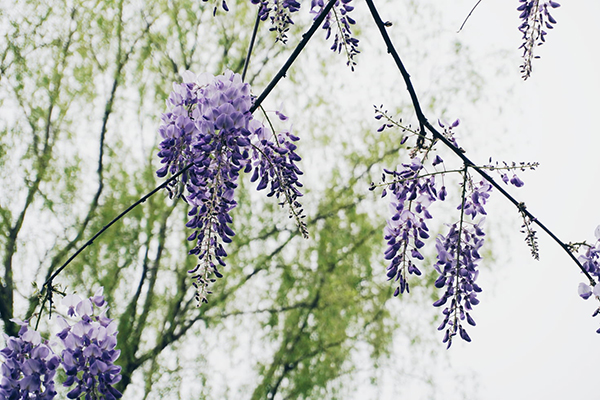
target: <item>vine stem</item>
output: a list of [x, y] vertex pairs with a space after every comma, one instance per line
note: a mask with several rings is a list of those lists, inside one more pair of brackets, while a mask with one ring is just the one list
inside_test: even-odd
[[479, 0], [473, 7], [465, 19], [457, 32], [458, 33], [462, 30], [468, 20], [471, 16], [474, 11], [478, 6], [481, 2], [483, 0]]
[[[43, 296], [42, 302], [36, 325], [37, 330], [44, 307], [47, 301], [51, 299], [53, 289], [52, 282], [72, 261], [98, 238], [103, 233], [111, 226], [121, 219], [129, 212], [175, 180], [194, 165], [194, 162], [188, 164], [177, 173], [134, 203], [116, 217], [101, 229], [89, 240], [82, 246], [60, 267], [45, 281], [40, 290], [40, 298], [45, 288], [46, 292]], [[278, 83], [286, 74], [290, 67], [304, 49], [327, 15], [338, 0], [330, 0], [312, 24], [308, 31], [302, 35], [302, 39], [287, 60], [260, 95], [256, 99], [248, 111], [254, 113]], [[246, 58], [245, 71], [250, 57], [258, 25], [259, 17], [254, 28], [253, 38]]]
[[[430, 131], [434, 139], [442, 142], [462, 160], [466, 167], [470, 167], [476, 171], [526, 216], [539, 227], [563, 249], [589, 280], [591, 285], [595, 286], [596, 282], [575, 256], [568, 246], [562, 241], [530, 212], [525, 207], [524, 203], [519, 202], [502, 187], [488, 174], [482, 169], [476, 165], [464, 154], [463, 150], [457, 148], [433, 126], [429, 123], [423, 113], [413, 85], [410, 79], [410, 75], [404, 66], [397, 51], [394, 46], [388, 34], [384, 23], [378, 13], [373, 0], [365, 0], [368, 6], [371, 14], [376, 24], [387, 47], [387, 52], [391, 55], [402, 75], [411, 98], [416, 115], [420, 125]], [[426, 133], [422, 130], [423, 135]]]
[[260, 21], [260, 6], [259, 6], [251, 38], [246, 58], [244, 64], [242, 75], [242, 81], [245, 81], [245, 79], [250, 60], [256, 37]]

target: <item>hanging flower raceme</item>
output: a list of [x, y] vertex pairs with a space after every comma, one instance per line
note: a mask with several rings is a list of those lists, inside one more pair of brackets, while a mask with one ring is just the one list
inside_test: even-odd
[[[585, 243], [578, 244], [580, 253], [578, 260], [590, 276], [596, 279], [596, 281], [600, 281], [600, 226], [598, 226], [595, 231], [596, 242], [592, 245]], [[594, 286], [582, 282], [579, 285], [578, 290], [579, 296], [586, 300], [592, 296], [596, 299], [600, 300], [600, 283], [596, 282]], [[594, 317], [600, 315], [600, 306], [593, 314]], [[600, 328], [596, 332], [600, 334]]]
[[[249, 173], [254, 169], [252, 181], [259, 181], [257, 190], [269, 188], [268, 196], [274, 196], [289, 207], [291, 216], [295, 219], [304, 236], [307, 232], [298, 198], [302, 195], [299, 189], [302, 185], [297, 178], [303, 172], [295, 165], [301, 158], [295, 153], [298, 137], [288, 132], [274, 133], [253, 117], [250, 111], [252, 101], [249, 85], [242, 82], [241, 76], [230, 71], [216, 77], [209, 74], [195, 75], [188, 71], [184, 75], [184, 84], [173, 84], [173, 90], [167, 102], [169, 111], [163, 114], [159, 131], [163, 139], [158, 154], [164, 166], [157, 171], [158, 177], [165, 177], [168, 173], [175, 174], [187, 168], [180, 178], [186, 190], [185, 198], [191, 207], [187, 227], [195, 230], [187, 239], [195, 242], [195, 247], [189, 251], [200, 259], [198, 265], [188, 272], [192, 275], [197, 292], [198, 303], [207, 302], [208, 288], [214, 277], [223, 277], [218, 268], [225, 266], [224, 258], [228, 256], [222, 244], [231, 242], [235, 234], [230, 225], [232, 221], [230, 211], [237, 206], [234, 196], [240, 172]], [[280, 119], [287, 119], [284, 115], [278, 112]]]
[[[335, 52], [341, 53], [343, 49], [347, 57], [347, 64], [354, 71], [355, 62], [354, 57], [359, 53], [358, 46], [359, 40], [355, 38], [352, 32], [351, 26], [355, 25], [355, 21], [349, 14], [354, 8], [351, 4], [352, 0], [338, 0], [334, 6], [334, 10], [327, 15], [323, 27], [326, 32], [326, 39], [331, 38], [332, 29], [335, 29], [336, 32], [333, 37], [333, 44], [330, 49]], [[319, 15], [325, 6], [325, 0], [311, 0], [311, 12]]]
[[292, 17], [292, 14], [300, 10], [301, 4], [295, 0], [251, 0], [251, 3], [259, 5], [259, 17], [263, 22], [270, 18], [271, 25], [270, 30], [277, 32], [277, 39], [283, 43], [286, 43], [287, 39], [287, 33], [289, 30], [290, 25], [294, 24]]
[[19, 399], [52, 400], [56, 395], [54, 377], [60, 362], [59, 357], [55, 355], [48, 343], [42, 340], [38, 332], [29, 328], [27, 321], [23, 322], [12, 320], [21, 326], [17, 337], [10, 337], [5, 334], [6, 347], [0, 351], [0, 356], [3, 360], [1, 367], [0, 399]]
[[517, 9], [520, 13], [521, 24], [518, 29], [522, 34], [523, 43], [519, 48], [523, 49], [523, 63], [521, 67], [522, 78], [526, 80], [530, 76], [532, 69], [532, 60], [540, 57], [534, 55], [534, 48], [544, 43], [547, 33], [547, 29], [553, 29], [557, 21], [554, 18], [550, 13], [550, 9], [559, 8], [560, 4], [553, 1], [531, 0], [519, 0], [520, 4]]
[[63, 299], [63, 303], [68, 306], [68, 317], [80, 317], [79, 321], [72, 325], [63, 318], [59, 317], [63, 330], [57, 334], [65, 347], [61, 355], [61, 364], [68, 376], [62, 386], [73, 387], [66, 396], [71, 399], [76, 399], [85, 395], [85, 399], [97, 399], [114, 400], [122, 397], [121, 393], [112, 386], [121, 380], [120, 367], [113, 364], [120, 355], [120, 350], [116, 349], [117, 322], [107, 317], [106, 313], [108, 309], [100, 288], [94, 296], [83, 300], [78, 295], [68, 295]]
[[[469, 313], [474, 305], [478, 305], [477, 293], [483, 291], [475, 282], [479, 274], [478, 263], [481, 259], [479, 251], [483, 244], [485, 234], [482, 228], [485, 218], [481, 218], [477, 223], [473, 222], [479, 214], [487, 215], [484, 208], [492, 188], [489, 183], [482, 181], [472, 186], [470, 195], [464, 197], [463, 203], [458, 207], [461, 211], [460, 222], [451, 225], [447, 236], [439, 235], [436, 241], [437, 261], [434, 267], [439, 274], [435, 282], [437, 288], [446, 288], [445, 292], [440, 299], [433, 304], [436, 308], [451, 302], [443, 311], [444, 319], [438, 330], [446, 329], [443, 341], [450, 348], [453, 337], [458, 333], [463, 340], [470, 342], [471, 340], [462, 324], [465, 319], [470, 325], [475, 326], [475, 322]], [[470, 185], [466, 170], [463, 185]], [[463, 192], [467, 192], [465, 187]]]
[[[410, 164], [403, 164], [403, 169], [399, 171], [384, 170], [383, 181], [385, 182], [387, 174], [393, 181], [387, 188], [392, 192], [394, 198], [390, 205], [393, 215], [388, 221], [384, 234], [388, 247], [385, 253], [385, 259], [391, 260], [387, 270], [388, 279], [394, 279], [400, 283], [393, 295], [397, 296], [405, 291], [409, 293], [409, 284], [407, 280], [407, 274], [422, 275], [420, 271], [413, 261], [425, 259], [419, 250], [424, 246], [423, 240], [429, 238], [428, 228], [425, 221], [432, 218], [428, 208], [435, 200], [445, 200], [445, 190], [444, 186], [438, 192], [434, 175], [419, 176], [424, 168], [419, 158], [414, 158]], [[383, 190], [382, 196], [387, 195], [387, 189]]]
[[[7, 346], [0, 351], [0, 358], [5, 359], [0, 367], [2, 375], [0, 383], [0, 399], [15, 400], [53, 400], [56, 395], [54, 379], [58, 366], [62, 366], [66, 373], [66, 379], [62, 385], [66, 387], [76, 386], [66, 394], [68, 399], [78, 399], [85, 395], [85, 399], [104, 400], [114, 400], [122, 397], [120, 392], [112, 386], [121, 380], [121, 367], [113, 365], [121, 351], [116, 349], [116, 322], [106, 316], [107, 307], [100, 287], [92, 298], [82, 300], [78, 295], [67, 295], [62, 301], [68, 308], [67, 313], [68, 317], [76, 317], [80, 320], [72, 325], [60, 316], [59, 321], [62, 330], [56, 335], [65, 347], [60, 356], [56, 355], [48, 342], [42, 340], [40, 334], [28, 326], [27, 322], [13, 321], [21, 325], [18, 338], [5, 336]], [[58, 344], [53, 342], [55, 349]]]

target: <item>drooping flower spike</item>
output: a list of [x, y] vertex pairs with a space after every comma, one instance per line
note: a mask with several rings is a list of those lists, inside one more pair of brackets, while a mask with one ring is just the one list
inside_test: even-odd
[[533, 0], [519, 0], [520, 4], [517, 9], [520, 13], [521, 24], [518, 29], [522, 34], [523, 44], [518, 48], [523, 49], [523, 63], [521, 66], [521, 73], [524, 80], [530, 77], [532, 69], [532, 60], [540, 57], [534, 54], [535, 47], [543, 44], [546, 40], [547, 30], [553, 29], [557, 21], [554, 18], [550, 13], [550, 9], [554, 9], [560, 7], [559, 3], [553, 1]]
[[[210, 283], [223, 276], [219, 269], [226, 265], [224, 259], [227, 255], [223, 243], [230, 243], [235, 234], [230, 225], [233, 221], [229, 212], [237, 205], [234, 196], [239, 174], [253, 172], [252, 182], [258, 181], [257, 190], [269, 188], [268, 196], [275, 196], [281, 204], [289, 207], [290, 217], [294, 218], [303, 235], [308, 236], [299, 201], [301, 184], [297, 176], [303, 174], [296, 164], [300, 159], [296, 152], [298, 137], [287, 131], [278, 133], [273, 132], [251, 114], [252, 99], [249, 85], [242, 82], [241, 76], [230, 71], [218, 76], [207, 74], [195, 75], [189, 71], [184, 74], [184, 84], [173, 84], [173, 90], [167, 102], [168, 111], [163, 114], [159, 132], [163, 138], [158, 155], [164, 166], [157, 171], [158, 177], [165, 177], [168, 173], [175, 174], [193, 164], [182, 175], [181, 180], [186, 192], [184, 197], [191, 207], [187, 227], [194, 231], [187, 239], [196, 243], [189, 253], [198, 256], [199, 262], [196, 267], [189, 271], [196, 286], [198, 303], [207, 302]], [[279, 119], [287, 119], [283, 114], [278, 112]]]
[[122, 397], [121, 393], [113, 387], [121, 378], [121, 367], [114, 365], [121, 351], [116, 349], [117, 339], [117, 322], [105, 316], [108, 309], [101, 287], [94, 296], [83, 300], [78, 295], [67, 295], [63, 300], [63, 304], [68, 307], [68, 316], [79, 318], [79, 321], [72, 325], [64, 318], [58, 317], [63, 330], [56, 335], [62, 342], [64, 346], [61, 356], [61, 364], [65, 371], [67, 376], [63, 386], [72, 388], [66, 396], [70, 399], [77, 399], [84, 395], [86, 399], [97, 399], [114, 400]]
[[50, 400], [54, 399], [56, 395], [54, 378], [60, 362], [58, 357], [47, 342], [42, 340], [40, 334], [29, 327], [27, 321], [22, 322], [17, 320], [12, 320], [21, 326], [17, 337], [10, 337], [5, 334], [6, 347], [0, 351], [0, 359], [4, 359], [0, 367], [1, 374], [0, 383], [0, 399], [21, 399]]

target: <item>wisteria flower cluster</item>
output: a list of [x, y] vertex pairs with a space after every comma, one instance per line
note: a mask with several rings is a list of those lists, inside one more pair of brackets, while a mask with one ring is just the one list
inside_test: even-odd
[[555, 1], [529, 0], [518, 0], [522, 4], [516, 9], [521, 12], [520, 16], [521, 24], [518, 29], [522, 34], [523, 44], [518, 48], [523, 49], [523, 63], [521, 67], [522, 78], [526, 80], [530, 76], [532, 69], [532, 60], [540, 57], [534, 55], [534, 48], [544, 43], [547, 30], [552, 29], [557, 22], [551, 14], [549, 9], [557, 8], [561, 5]]
[[1, 366], [0, 399], [23, 399], [52, 400], [56, 395], [54, 377], [60, 362], [59, 357], [55, 355], [47, 341], [42, 341], [41, 336], [38, 332], [29, 328], [27, 321], [22, 321], [12, 320], [21, 326], [17, 337], [9, 337], [5, 334], [6, 347], [0, 351], [0, 355], [4, 360]]
[[[384, 170], [381, 182], [385, 182], [388, 175], [392, 180], [388, 187], [394, 197], [390, 205], [393, 215], [388, 221], [384, 234], [388, 247], [385, 253], [385, 259], [391, 260], [387, 270], [388, 279], [394, 279], [400, 283], [393, 295], [409, 292], [409, 284], [407, 280], [407, 274], [421, 275], [421, 272], [412, 260], [424, 260], [423, 256], [419, 251], [424, 245], [423, 239], [429, 238], [429, 229], [425, 221], [432, 218], [427, 208], [436, 200], [444, 200], [446, 192], [443, 186], [438, 190], [436, 186], [435, 175], [422, 174], [423, 166], [419, 158], [414, 158], [410, 164], [403, 164], [403, 169], [399, 171]], [[386, 196], [388, 189], [383, 189], [382, 197]]]
[[[581, 297], [586, 300], [593, 296], [596, 299], [600, 300], [600, 279], [600, 226], [598, 226], [595, 231], [596, 242], [592, 245], [585, 243], [581, 243], [576, 246], [579, 248], [581, 254], [578, 258], [584, 269], [597, 281], [592, 285], [581, 282], [578, 288], [578, 292]], [[600, 315], [600, 307], [593, 314], [594, 317]], [[600, 334], [600, 327], [596, 332]]]
[[120, 355], [120, 350], [116, 350], [117, 338], [117, 322], [105, 316], [108, 309], [107, 304], [102, 294], [103, 289], [101, 287], [92, 298], [82, 299], [76, 295], [67, 295], [62, 302], [69, 307], [67, 314], [71, 317], [80, 317], [79, 321], [71, 326], [66, 319], [58, 317], [63, 329], [57, 334], [65, 347], [61, 355], [61, 363], [68, 377], [62, 386], [69, 387], [75, 386], [66, 396], [71, 399], [76, 399], [83, 395], [90, 399], [99, 399], [114, 400], [122, 397], [121, 393], [112, 386], [121, 380], [120, 367], [113, 364]]
[[[287, 204], [290, 210], [290, 218], [294, 218], [303, 235], [307, 236], [306, 226], [303, 220], [303, 211], [298, 199], [302, 194], [299, 189], [303, 186], [298, 179], [302, 172], [295, 163], [301, 160], [296, 152], [298, 137], [289, 132], [274, 133], [261, 122], [255, 119], [250, 111], [252, 100], [249, 85], [242, 82], [241, 76], [230, 71], [216, 77], [209, 74], [196, 75], [188, 71], [184, 75], [184, 84], [173, 84], [173, 90], [167, 102], [169, 110], [163, 114], [159, 132], [163, 138], [158, 155], [164, 166], [157, 171], [158, 177], [165, 177], [168, 173], [175, 174], [187, 168], [181, 178], [187, 193], [184, 198], [192, 206], [188, 214], [190, 218], [186, 226], [195, 231], [187, 238], [197, 244], [190, 252], [199, 258], [199, 262], [195, 268], [189, 271], [196, 287], [198, 304], [206, 302], [210, 283], [223, 276], [218, 269], [226, 265], [224, 259], [227, 255], [222, 243], [230, 243], [235, 234], [229, 225], [233, 222], [229, 212], [237, 205], [234, 195], [240, 172], [249, 173], [254, 169], [251, 181], [258, 181], [258, 191], [269, 187], [268, 196], [274, 196], [279, 199], [281, 206]], [[282, 121], [288, 119], [281, 112], [276, 113]]]
[[[330, 49], [335, 52], [341, 53], [343, 49], [347, 57], [347, 64], [353, 71], [356, 64], [354, 57], [360, 53], [358, 49], [359, 40], [353, 36], [351, 26], [355, 24], [355, 20], [348, 14], [355, 8], [350, 4], [352, 0], [338, 0], [335, 5], [333, 11], [328, 14], [323, 25], [323, 29], [327, 31], [326, 38], [331, 38], [332, 28], [336, 28], [336, 32], [334, 35], [333, 44]], [[311, 12], [319, 15], [325, 6], [325, 0], [311, 0]]]
[[[489, 183], [482, 181], [477, 184], [472, 184], [465, 170], [465, 179], [463, 183], [463, 203], [458, 207], [461, 211], [460, 222], [451, 225], [449, 231], [445, 236], [441, 235], [436, 239], [437, 261], [434, 267], [439, 274], [435, 282], [437, 288], [446, 288], [442, 297], [433, 304], [437, 308], [451, 302], [443, 311], [444, 318], [438, 330], [446, 329], [443, 341], [450, 348], [454, 336], [458, 333], [463, 340], [470, 342], [471, 339], [462, 325], [462, 321], [466, 320], [468, 324], [475, 326], [475, 322], [469, 313], [474, 305], [478, 305], [477, 293], [483, 291], [475, 282], [479, 274], [478, 263], [481, 259], [479, 251], [483, 244], [485, 234], [481, 228], [486, 218], [481, 218], [477, 223], [469, 222], [465, 216], [469, 216], [472, 222], [479, 214], [487, 215], [484, 207], [492, 189]], [[467, 186], [471, 186], [469, 195], [465, 195]]]
[[62, 301], [68, 307], [67, 316], [78, 317], [79, 321], [72, 325], [66, 319], [58, 317], [62, 330], [56, 335], [64, 347], [59, 358], [52, 348], [58, 346], [42, 340], [38, 332], [29, 328], [27, 322], [14, 321], [21, 325], [18, 338], [5, 336], [7, 346], [0, 351], [0, 356], [5, 359], [1, 366], [2, 378], [0, 385], [0, 399], [23, 399], [52, 400], [56, 395], [54, 377], [60, 364], [68, 376], [62, 385], [66, 387], [76, 386], [66, 394], [69, 399], [81, 398], [99, 400], [114, 400], [122, 397], [121, 393], [112, 386], [121, 380], [121, 367], [113, 365], [120, 353], [116, 348], [116, 322], [106, 316], [108, 308], [101, 287], [94, 296], [83, 300], [78, 295], [67, 295]]
[[277, 33], [277, 40], [283, 43], [287, 43], [287, 33], [289, 30], [290, 25], [294, 24], [292, 17], [292, 14], [300, 10], [301, 4], [295, 0], [251, 0], [252, 4], [255, 4], [259, 5], [259, 16], [262, 21], [265, 21], [270, 18], [271, 26], [270, 30]]
[[[458, 221], [448, 224], [448, 232], [436, 236], [434, 245], [438, 260], [433, 266], [438, 275], [434, 285], [439, 289], [445, 289], [444, 293], [433, 305], [437, 307], [445, 306], [442, 312], [443, 320], [438, 329], [446, 331], [443, 340], [449, 348], [455, 335], [459, 335], [464, 341], [471, 341], [463, 325], [464, 321], [474, 326], [475, 322], [470, 313], [479, 302], [477, 295], [481, 290], [476, 281], [479, 274], [478, 265], [481, 259], [480, 250], [484, 242], [483, 223], [487, 214], [485, 208], [493, 187], [486, 181], [474, 182], [469, 172], [471, 167], [465, 166], [459, 170], [446, 170], [443, 159], [434, 150], [435, 141], [431, 139], [428, 147], [415, 147], [411, 153], [413, 157], [410, 163], [405, 163], [397, 170], [384, 169], [379, 187], [383, 185], [382, 198], [391, 192], [391, 215], [383, 234], [388, 246], [383, 257], [390, 262], [387, 268], [387, 278], [398, 283], [393, 296], [410, 292], [409, 275], [422, 275], [421, 266], [425, 260], [424, 252], [432, 236], [427, 222], [433, 219], [432, 206], [436, 201], [445, 201], [448, 195], [444, 176], [451, 173], [462, 173], [461, 201], [458, 207], [460, 213]], [[497, 169], [505, 183], [520, 187], [524, 184], [516, 174], [509, 178], [505, 171], [528, 168], [529, 164], [504, 165], [506, 166], [484, 166], [480, 168]], [[420, 139], [421, 135], [395, 121], [376, 106], [376, 118], [386, 120], [379, 130], [397, 126]], [[439, 122], [440, 127], [444, 128], [444, 136], [459, 150], [452, 130], [460, 124], [458, 120], [448, 125]], [[404, 143], [411, 135], [403, 137]], [[372, 183], [371, 190], [378, 186]]]
[[[350, 16], [350, 12], [355, 8], [351, 5], [352, 0], [337, 0], [333, 8], [326, 17], [322, 28], [326, 31], [326, 39], [330, 38], [332, 34], [332, 29], [336, 32], [333, 36], [333, 44], [330, 50], [340, 53], [343, 49], [347, 57], [347, 64], [353, 71], [356, 64], [355, 58], [360, 52], [358, 49], [359, 40], [353, 36], [351, 26], [355, 24], [355, 20]], [[259, 5], [259, 16], [262, 21], [270, 20], [271, 24], [270, 30], [277, 33], [276, 40], [287, 43], [287, 34], [290, 28], [294, 23], [292, 15], [300, 10], [301, 6], [300, 0], [250, 0], [252, 4]], [[311, 0], [311, 7], [310, 12], [315, 15], [315, 20], [325, 7], [326, 0]], [[226, 1], [222, 0], [222, 7], [225, 11], [229, 10]]]

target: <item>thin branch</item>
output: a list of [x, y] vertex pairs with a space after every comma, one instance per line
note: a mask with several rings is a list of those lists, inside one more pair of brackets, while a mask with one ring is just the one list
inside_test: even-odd
[[462, 30], [466, 23], [468, 19], [469, 19], [473, 12], [481, 2], [483, 0], [479, 0], [474, 6], [469, 13], [465, 19], [457, 32], [458, 33]]
[[242, 75], [242, 81], [245, 81], [245, 79], [250, 60], [256, 37], [260, 21], [260, 5], [257, 11], [257, 15], [250, 42], [246, 58], [245, 59]]
[[111, 226], [136, 207], [147, 200], [150, 197], [167, 186], [195, 164], [190, 163], [173, 176], [131, 205], [106, 225], [99, 231], [75, 253], [56, 271], [48, 279], [44, 284], [44, 286], [48, 286], [57, 275], [75, 258], [86, 248], [93, 243], [96, 238], [98, 237]]
[[464, 153], [461, 149], [456, 148], [452, 143], [427, 121], [421, 110], [414, 88], [410, 80], [410, 76], [404, 67], [396, 50], [391, 41], [384, 24], [379, 15], [372, 0], [366, 0], [373, 17], [387, 46], [388, 53], [392, 55], [404, 79], [411, 97], [417, 116], [419, 123], [430, 131], [435, 139], [441, 141], [461, 159], [467, 167], [473, 168], [486, 180], [533, 222], [537, 225], [557, 243], [570, 257], [589, 280], [592, 285], [595, 285], [595, 281], [574, 255], [566, 244], [562, 241], [532, 214], [526, 210], [524, 203], [518, 201], [512, 196], [489, 175], [479, 167], [474, 164]]

